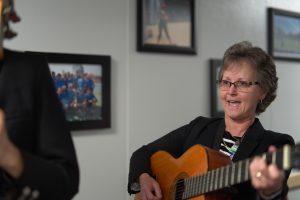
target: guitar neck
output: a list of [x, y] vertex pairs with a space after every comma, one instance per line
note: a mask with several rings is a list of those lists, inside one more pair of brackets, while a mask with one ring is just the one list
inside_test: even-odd
[[[197, 176], [189, 177], [178, 181], [176, 185], [176, 191], [180, 194], [183, 190], [182, 196], [184, 200], [192, 197], [222, 189], [250, 180], [249, 165], [252, 159], [247, 159], [245, 160], [239, 161], [229, 165], [213, 170], [201, 175]], [[289, 145], [285, 145], [283, 148], [273, 153], [266, 153], [262, 155], [264, 157], [268, 164], [276, 164], [280, 168], [286, 170], [291, 168], [291, 148]]]

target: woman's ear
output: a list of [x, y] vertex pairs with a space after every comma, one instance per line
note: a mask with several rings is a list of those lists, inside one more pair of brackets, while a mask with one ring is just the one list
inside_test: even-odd
[[267, 91], [266, 91], [262, 89], [261, 90], [260, 94], [261, 92], [259, 100], [260, 102], [264, 100], [267, 94]]

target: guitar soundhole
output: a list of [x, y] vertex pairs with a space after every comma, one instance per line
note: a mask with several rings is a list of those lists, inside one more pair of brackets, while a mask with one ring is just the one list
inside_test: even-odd
[[184, 180], [183, 179], [179, 179], [176, 183], [175, 195], [174, 200], [182, 200], [183, 198], [183, 194], [185, 190]]

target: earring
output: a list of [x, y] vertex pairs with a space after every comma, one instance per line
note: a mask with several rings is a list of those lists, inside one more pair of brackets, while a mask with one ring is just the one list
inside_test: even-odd
[[262, 101], [264, 100], [260, 99], [260, 104], [264, 103]]

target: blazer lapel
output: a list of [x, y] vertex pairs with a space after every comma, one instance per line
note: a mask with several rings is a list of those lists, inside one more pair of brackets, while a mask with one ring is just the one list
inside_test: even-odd
[[219, 150], [220, 149], [221, 141], [222, 141], [225, 128], [225, 124], [224, 120], [222, 120], [219, 125], [217, 130], [216, 133], [214, 140], [214, 142], [212, 148], [216, 150]]
[[257, 118], [256, 117], [255, 121], [251, 127], [247, 130], [245, 134], [246, 134], [242, 140], [242, 141], [237, 151], [232, 160], [233, 162], [244, 159], [248, 158], [255, 149], [260, 142], [263, 138], [264, 131], [265, 131], [263, 127]]

